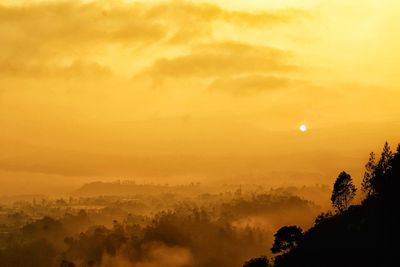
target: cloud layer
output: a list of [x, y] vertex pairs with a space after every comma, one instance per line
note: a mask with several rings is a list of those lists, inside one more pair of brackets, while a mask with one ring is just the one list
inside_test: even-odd
[[[400, 22], [393, 12], [398, 6], [397, 2], [388, 2], [379, 6], [358, 1], [345, 4], [322, 0], [303, 6], [298, 2], [295, 7], [285, 0], [278, 5], [262, 1], [258, 9], [238, 8], [249, 5], [247, 1], [219, 1], [222, 5], [196, 1], [23, 1], [0, 5], [0, 178], [5, 186], [32, 177], [42, 181], [56, 179], [65, 181], [123, 176], [160, 181], [181, 181], [188, 179], [209, 181], [229, 179], [281, 181], [270, 176], [283, 177], [282, 173], [295, 173], [300, 177], [313, 176], [296, 182], [326, 181], [337, 172], [321, 163], [321, 158], [336, 160], [345, 169], [356, 168], [345, 164], [355, 157], [359, 167], [371, 148], [379, 149], [384, 140], [398, 141], [400, 110], [397, 103], [400, 96], [397, 86], [400, 55], [397, 48]], [[299, 135], [297, 128], [302, 123], [308, 123], [310, 131], [305, 135]]]

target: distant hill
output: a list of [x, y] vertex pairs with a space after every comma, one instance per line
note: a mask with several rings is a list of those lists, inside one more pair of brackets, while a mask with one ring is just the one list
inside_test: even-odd
[[200, 193], [200, 184], [193, 184], [173, 186], [167, 185], [140, 184], [135, 184], [137, 183], [129, 181], [105, 182], [101, 182], [96, 182], [87, 183], [73, 193], [73, 195], [80, 196], [96, 196], [100, 195], [117, 196], [137, 195], [143, 194], [150, 195], [154, 194], [173, 193], [185, 192], [186, 193]]

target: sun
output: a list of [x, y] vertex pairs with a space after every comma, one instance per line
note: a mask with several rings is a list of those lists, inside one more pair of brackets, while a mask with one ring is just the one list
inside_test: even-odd
[[302, 132], [306, 132], [308, 129], [307, 125], [303, 124], [301, 124], [299, 128], [300, 131]]

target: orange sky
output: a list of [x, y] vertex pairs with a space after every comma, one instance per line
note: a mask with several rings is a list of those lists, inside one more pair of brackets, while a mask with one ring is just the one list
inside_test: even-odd
[[[331, 183], [339, 171], [347, 170], [358, 180], [370, 150], [379, 150], [386, 139], [394, 146], [400, 141], [400, 91], [397, 86], [400, 78], [400, 21], [398, 1], [337, 1], [321, 0], [293, 1], [238, 0], [198, 1], [2, 1], [0, 8], [0, 194], [51, 192], [67, 191], [85, 181], [125, 179], [166, 183], [200, 181], [262, 182], [266, 184], [286, 184]], [[306, 123], [310, 130], [303, 134], [297, 129], [301, 123]]]

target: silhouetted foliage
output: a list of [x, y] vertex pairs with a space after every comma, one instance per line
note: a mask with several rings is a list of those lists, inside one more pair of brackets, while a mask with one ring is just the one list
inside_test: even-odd
[[392, 152], [388, 143], [386, 142], [378, 162], [377, 163], [373, 157], [373, 153], [371, 153], [371, 157], [366, 165], [366, 169], [362, 185], [363, 187], [363, 191], [366, 195], [364, 201], [367, 201], [372, 198], [385, 198], [387, 199], [394, 196], [394, 190], [398, 190], [400, 177], [399, 170], [400, 144], [395, 153]]
[[392, 152], [388, 143], [386, 142], [385, 144], [379, 160], [374, 169], [374, 172], [371, 178], [370, 182], [373, 189], [374, 195], [379, 195], [384, 194], [384, 191], [388, 189], [387, 185], [390, 178], [390, 174], [392, 167], [392, 161], [394, 156]]
[[335, 182], [334, 185], [331, 198], [332, 205], [337, 211], [342, 212], [347, 209], [350, 203], [354, 197], [355, 196], [356, 188], [352, 183], [352, 179], [350, 175], [343, 171], [343, 172], [340, 173]]
[[318, 225], [322, 223], [327, 220], [333, 216], [332, 212], [328, 211], [329, 212], [323, 212], [318, 215], [315, 220], [314, 225]]
[[254, 258], [249, 260], [244, 263], [243, 267], [270, 267], [269, 262], [267, 257], [263, 256], [264, 257]]
[[[334, 201], [342, 194], [347, 195], [345, 202], [341, 199], [337, 206], [342, 212], [334, 214], [328, 212], [318, 215], [313, 226], [302, 235], [301, 241], [274, 258], [274, 267], [321, 267], [354, 266], [373, 267], [399, 266], [399, 261], [396, 257], [398, 237], [397, 217], [400, 215], [398, 210], [398, 195], [400, 176], [400, 145], [394, 154], [386, 142], [379, 162], [375, 163], [374, 155], [370, 153], [370, 158], [366, 168], [363, 184], [363, 189], [367, 197], [360, 205], [347, 206], [352, 197], [348, 195], [356, 191], [352, 185], [350, 176], [342, 172], [335, 183], [335, 193], [332, 197]], [[279, 246], [274, 244], [273, 251], [279, 251]]]
[[365, 166], [365, 170], [364, 177], [362, 183], [362, 190], [366, 196], [366, 198], [370, 197], [375, 194], [371, 181], [374, 175], [375, 169], [376, 168], [375, 155], [372, 151], [370, 154], [370, 157], [366, 165]]
[[277, 231], [274, 236], [275, 238], [273, 245], [271, 249], [272, 253], [276, 254], [277, 253], [283, 253], [288, 251], [292, 249], [298, 245], [302, 237], [303, 233], [302, 229], [300, 227], [296, 226], [284, 226]]

